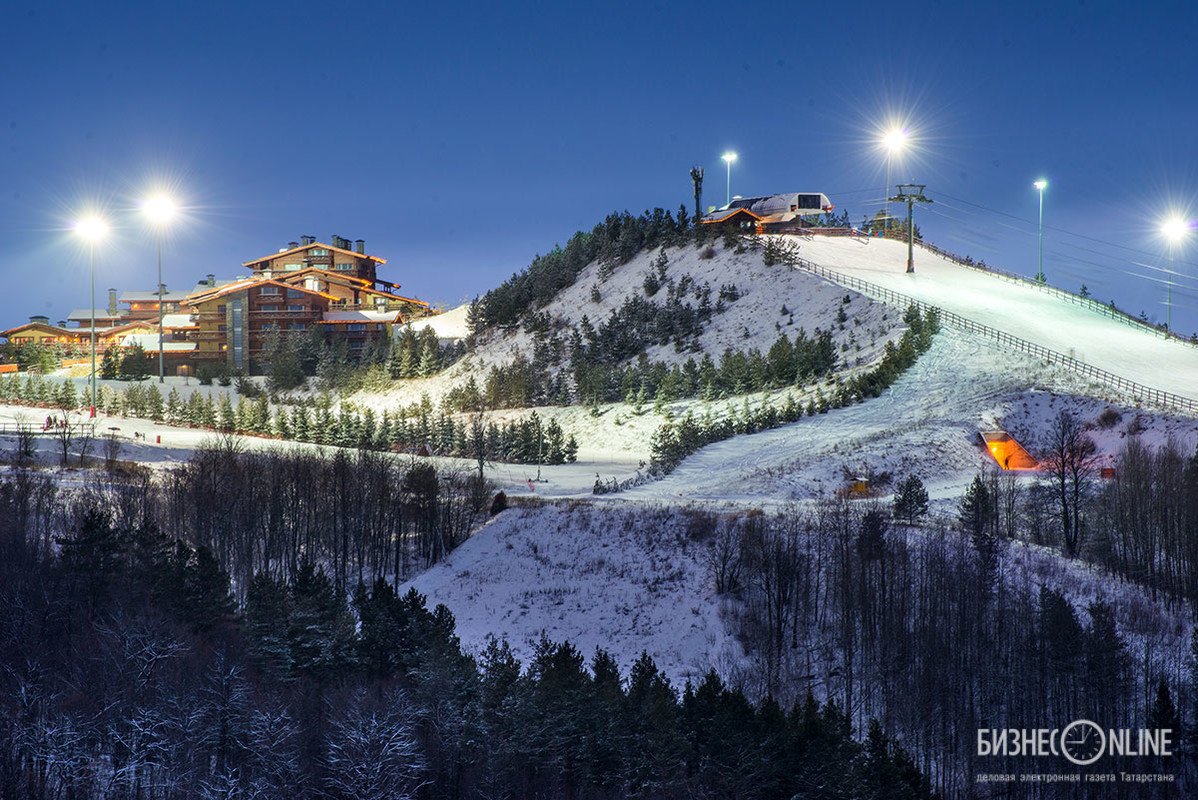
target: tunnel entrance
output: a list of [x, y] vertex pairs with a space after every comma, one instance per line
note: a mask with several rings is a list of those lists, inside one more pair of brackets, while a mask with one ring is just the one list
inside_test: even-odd
[[1020, 444], [1015, 438], [1005, 431], [980, 431], [979, 436], [988, 453], [1003, 470], [1034, 470], [1040, 467], [1038, 463]]

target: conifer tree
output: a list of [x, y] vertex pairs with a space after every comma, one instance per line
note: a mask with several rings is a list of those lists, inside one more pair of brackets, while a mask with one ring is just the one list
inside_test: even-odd
[[165, 411], [166, 420], [172, 424], [180, 424], [183, 420], [184, 408], [181, 401], [180, 393], [176, 387], [172, 387], [167, 395]]
[[237, 416], [229, 396], [227, 393], [222, 393], [216, 412], [215, 426], [219, 431], [230, 432], [235, 430], [237, 426]]
[[929, 500], [927, 492], [921, 480], [916, 475], [911, 474], [900, 482], [896, 489], [893, 502], [893, 513], [895, 518], [913, 523], [927, 514]]
[[426, 328], [421, 332], [420, 359], [417, 374], [421, 377], [430, 377], [440, 370], [440, 358], [438, 341], [436, 335], [431, 328]]

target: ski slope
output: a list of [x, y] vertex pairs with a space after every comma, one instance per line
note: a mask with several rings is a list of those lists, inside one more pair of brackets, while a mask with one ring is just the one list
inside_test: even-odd
[[906, 274], [907, 245], [893, 240], [831, 237], [815, 237], [799, 241], [801, 257], [819, 266], [898, 292], [1071, 357], [1146, 386], [1198, 401], [1198, 348], [1128, 325], [1025, 284], [1021, 284], [957, 264], [924, 249], [915, 250], [915, 274]]

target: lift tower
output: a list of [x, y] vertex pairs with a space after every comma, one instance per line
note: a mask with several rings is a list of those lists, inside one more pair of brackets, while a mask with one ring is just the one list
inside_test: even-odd
[[927, 185], [901, 184], [897, 187], [897, 194], [888, 200], [892, 202], [902, 202], [907, 204], [908, 248], [907, 273], [914, 273], [913, 248], [914, 235], [913, 216], [913, 206], [917, 203], [930, 203], [934, 202], [923, 194]]

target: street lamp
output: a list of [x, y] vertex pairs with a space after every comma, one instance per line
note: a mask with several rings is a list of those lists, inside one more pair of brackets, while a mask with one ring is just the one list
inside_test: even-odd
[[884, 188], [885, 212], [884, 224], [888, 229], [890, 225], [890, 201], [889, 182], [891, 178], [891, 168], [894, 155], [905, 146], [908, 136], [904, 129], [896, 127], [884, 134], [882, 138], [882, 144], [886, 151], [886, 184]]
[[1166, 328], [1171, 334], [1171, 298], [1172, 278], [1174, 271], [1175, 252], [1190, 231], [1190, 225], [1188, 221], [1178, 216], [1173, 216], [1163, 222], [1160, 229], [1169, 244], [1170, 269], [1168, 274], [1166, 304]]
[[1044, 232], [1043, 219], [1044, 191], [1047, 187], [1048, 183], [1046, 179], [1041, 178], [1035, 181], [1032, 185], [1038, 190], [1039, 198], [1039, 234], [1038, 257], [1038, 271], [1036, 277], [1036, 281], [1040, 283], [1046, 283], [1046, 278], [1043, 272], [1043, 236]]
[[90, 415], [94, 418], [96, 413], [97, 395], [96, 334], [94, 249], [96, 243], [103, 240], [109, 231], [109, 226], [103, 218], [93, 214], [79, 219], [74, 225], [74, 231], [88, 243], [91, 301], [90, 315], [91, 319], [90, 341], [91, 349], [91, 376]]
[[159, 377], [160, 383], [164, 383], [165, 368], [164, 364], [163, 331], [163, 317], [164, 305], [163, 300], [164, 288], [162, 276], [162, 234], [164, 227], [176, 216], [176, 205], [169, 197], [159, 194], [148, 198], [142, 205], [141, 209], [154, 228], [155, 232], [157, 256], [158, 291], [158, 335]]
[[727, 193], [726, 206], [730, 204], [731, 200], [730, 183], [730, 176], [731, 164], [738, 159], [738, 155], [735, 152], [729, 151], [724, 153], [721, 157], [726, 163], [727, 167]]

